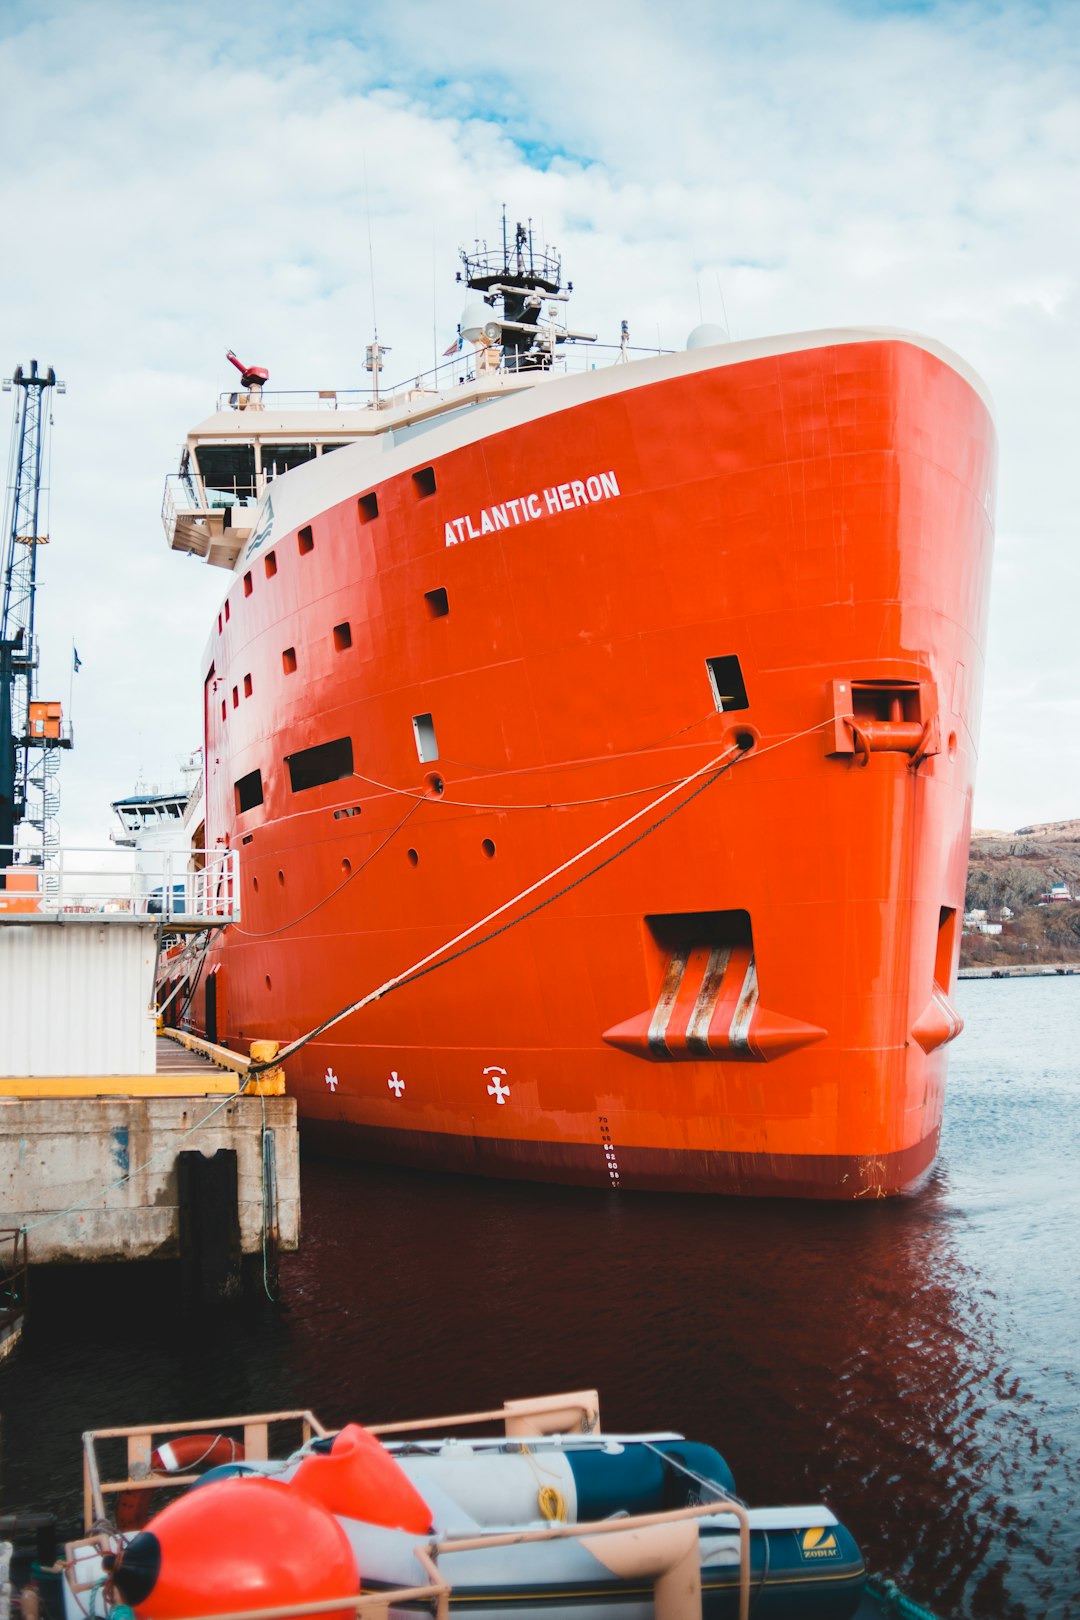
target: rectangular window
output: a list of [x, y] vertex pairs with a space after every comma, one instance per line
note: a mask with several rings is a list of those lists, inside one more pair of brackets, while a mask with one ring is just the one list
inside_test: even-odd
[[232, 705], [234, 709], [238, 707], [239, 697], [238, 689], [235, 685], [232, 689]]
[[432, 715], [428, 713], [413, 717], [414, 738], [420, 763], [436, 762], [439, 756], [436, 736]]
[[445, 588], [438, 588], [423, 594], [429, 616], [433, 618], [447, 615], [449, 611], [447, 592]]
[[270, 551], [266, 556], [264, 560], [264, 566], [266, 577], [271, 578], [276, 574], [277, 568], [276, 555], [274, 551]]
[[347, 621], [334, 627], [333, 635], [335, 650], [340, 651], [348, 649], [352, 645], [351, 626]]
[[255, 493], [255, 459], [254, 444], [199, 445], [195, 453], [198, 470], [204, 481], [207, 506], [216, 509], [226, 508], [240, 501], [251, 499]]
[[298, 532], [298, 549], [301, 555], [306, 554], [312, 551], [314, 547], [313, 533], [311, 526], [304, 526]]
[[377, 494], [372, 492], [358, 498], [358, 513], [361, 524], [366, 524], [377, 518], [379, 510]]
[[235, 784], [236, 807], [238, 814], [250, 810], [262, 804], [264, 799], [261, 771], [257, 769], [238, 780]]
[[429, 466], [418, 470], [412, 474], [412, 480], [417, 497], [421, 499], [431, 496], [436, 492], [436, 479], [433, 467]]
[[297, 656], [294, 648], [290, 648], [283, 650], [282, 656], [282, 664], [284, 673], [288, 674], [295, 673], [297, 666]]
[[292, 792], [299, 792], [351, 776], [353, 772], [353, 754], [351, 738], [344, 737], [286, 756]]
[[738, 657], [731, 655], [705, 659], [715, 705], [719, 713], [748, 709], [749, 703]]
[[252, 595], [253, 585], [252, 573], [249, 571], [243, 575], [243, 589], [245, 597]]
[[261, 443], [261, 463], [264, 474], [269, 478], [282, 474], [313, 459], [316, 453], [316, 446], [310, 443], [298, 444], [273, 444]]
[[245, 674], [243, 681], [244, 694], [245, 698], [251, 697], [253, 689], [251, 674]]

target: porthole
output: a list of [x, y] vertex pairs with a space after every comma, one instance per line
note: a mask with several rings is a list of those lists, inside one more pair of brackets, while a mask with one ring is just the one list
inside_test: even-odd
[[266, 974], [265, 977], [265, 986], [268, 992], [272, 989], [272, 983], [270, 975]]
[[285, 879], [283, 870], [279, 869], [277, 873], [277, 879], [280, 886], [284, 886]]
[[352, 873], [352, 862], [347, 858], [343, 858], [341, 862], [341, 868], [343, 873], [347, 876]]
[[259, 889], [259, 881], [257, 876], [254, 876], [252, 880], [252, 884], [254, 892], [258, 893]]
[[414, 867], [418, 865], [419, 857], [417, 850], [411, 847], [407, 851], [407, 858], [410, 864]]
[[494, 857], [496, 850], [495, 842], [489, 838], [485, 838], [482, 842], [482, 848], [484, 855], [490, 859]]

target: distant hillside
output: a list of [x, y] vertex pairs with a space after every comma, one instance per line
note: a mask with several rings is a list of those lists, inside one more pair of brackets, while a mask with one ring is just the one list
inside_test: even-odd
[[1013, 832], [973, 830], [964, 910], [985, 909], [993, 919], [1005, 906], [1016, 914], [1004, 923], [1000, 936], [964, 935], [961, 952], [961, 965], [1047, 961], [1080, 963], [1080, 903], [1038, 904], [1054, 883], [1065, 883], [1073, 895], [1080, 897], [1080, 819], [1029, 825]]

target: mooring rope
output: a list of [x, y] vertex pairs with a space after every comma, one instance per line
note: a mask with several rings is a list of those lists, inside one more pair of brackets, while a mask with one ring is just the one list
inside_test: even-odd
[[[338, 1023], [395, 990], [410, 984], [476, 949], [550, 905], [612, 863], [686, 807], [707, 788], [748, 755], [756, 739], [749, 733], [747, 746], [736, 743], [670, 787], [666, 791], [473, 924], [373, 990], [344, 1007], [280, 1050], [271, 1060], [250, 1066], [253, 1075], [281, 1064]], [[702, 776], [698, 785], [679, 803], [613, 853], [529, 909], [476, 940], [471, 937], [634, 825]]]

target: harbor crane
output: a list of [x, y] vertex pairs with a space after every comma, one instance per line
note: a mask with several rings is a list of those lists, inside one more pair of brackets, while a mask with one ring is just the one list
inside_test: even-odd
[[2, 605], [0, 609], [0, 890], [24, 888], [32, 874], [21, 869], [44, 868], [58, 849], [59, 771], [60, 750], [71, 746], [70, 727], [65, 727], [60, 703], [40, 700], [37, 684], [39, 652], [35, 631], [38, 554], [49, 538], [42, 528], [48, 488], [43, 482], [46, 438], [51, 419], [47, 398], [51, 390], [66, 391], [51, 366], [41, 372], [35, 359], [26, 371], [19, 365], [2, 388], [15, 394], [2, 564]]

